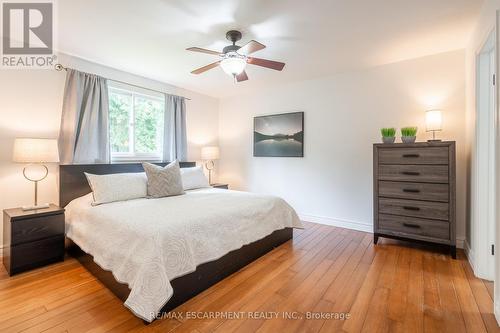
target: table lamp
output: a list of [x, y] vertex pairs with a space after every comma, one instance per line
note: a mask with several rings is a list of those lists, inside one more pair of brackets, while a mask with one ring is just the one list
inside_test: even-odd
[[[14, 143], [13, 156], [13, 161], [17, 163], [28, 163], [28, 165], [23, 168], [23, 176], [28, 180], [34, 182], [34, 205], [30, 206], [23, 206], [22, 210], [35, 210], [49, 207], [49, 204], [44, 204], [38, 205], [38, 196], [37, 192], [38, 188], [38, 182], [46, 178], [48, 174], [48, 168], [44, 163], [58, 163], [59, 161], [58, 145], [57, 140], [53, 139], [16, 138]], [[29, 176], [30, 169], [35, 169], [37, 166], [42, 168], [41, 174]]]
[[212, 184], [211, 177], [211, 173], [214, 168], [215, 164], [214, 165], [214, 160], [218, 160], [220, 158], [220, 154], [219, 147], [215, 146], [207, 146], [202, 148], [201, 153], [201, 158], [206, 161], [205, 164], [206, 169], [209, 171], [209, 184]]
[[442, 111], [440, 110], [429, 110], [427, 111], [426, 112], [426, 131], [428, 132], [432, 132], [433, 134], [433, 138], [432, 140], [428, 140], [428, 142], [438, 142], [443, 140], [437, 139], [436, 140], [435, 132], [437, 131], [441, 131], [442, 129]]

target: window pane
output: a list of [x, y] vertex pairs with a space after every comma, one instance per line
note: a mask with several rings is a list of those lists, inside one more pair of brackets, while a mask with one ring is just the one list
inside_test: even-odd
[[129, 130], [130, 122], [129, 118], [133, 103], [133, 99], [132, 95], [128, 94], [110, 91], [109, 96], [110, 103], [109, 104], [109, 116], [110, 136], [111, 152], [129, 152], [129, 144], [130, 140], [129, 135]]
[[136, 95], [135, 104], [135, 153], [161, 153], [162, 149], [164, 102], [151, 98]]

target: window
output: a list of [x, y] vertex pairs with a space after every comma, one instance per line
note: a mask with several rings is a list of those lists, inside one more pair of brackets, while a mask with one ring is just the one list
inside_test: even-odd
[[111, 157], [112, 161], [162, 160], [163, 136], [165, 104], [165, 98], [163, 94], [157, 93], [144, 89], [137, 88], [112, 82], [109, 87], [109, 117], [110, 135]]

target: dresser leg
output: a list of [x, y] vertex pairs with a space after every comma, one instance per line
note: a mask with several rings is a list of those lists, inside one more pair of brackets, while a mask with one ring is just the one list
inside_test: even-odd
[[377, 235], [379, 234], [374, 233], [374, 244], [377, 244], [379, 236]]
[[456, 246], [450, 246], [450, 254], [454, 260], [455, 258], [456, 260]]

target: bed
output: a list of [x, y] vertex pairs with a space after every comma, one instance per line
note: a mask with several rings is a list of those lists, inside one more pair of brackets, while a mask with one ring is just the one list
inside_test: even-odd
[[[134, 314], [147, 322], [151, 322], [160, 314], [171, 310], [276, 247], [292, 238], [292, 229], [302, 227], [295, 212], [284, 200], [275, 197], [220, 189], [206, 188], [187, 191], [185, 195], [155, 199], [144, 198], [92, 206], [91, 190], [83, 173], [104, 174], [142, 172], [141, 164], [101, 164], [97, 165], [60, 165], [60, 205], [66, 208], [66, 231], [69, 242], [69, 253], [76, 257], [84, 266], [125, 303]], [[192, 167], [195, 163], [185, 162], [180, 167]]]

